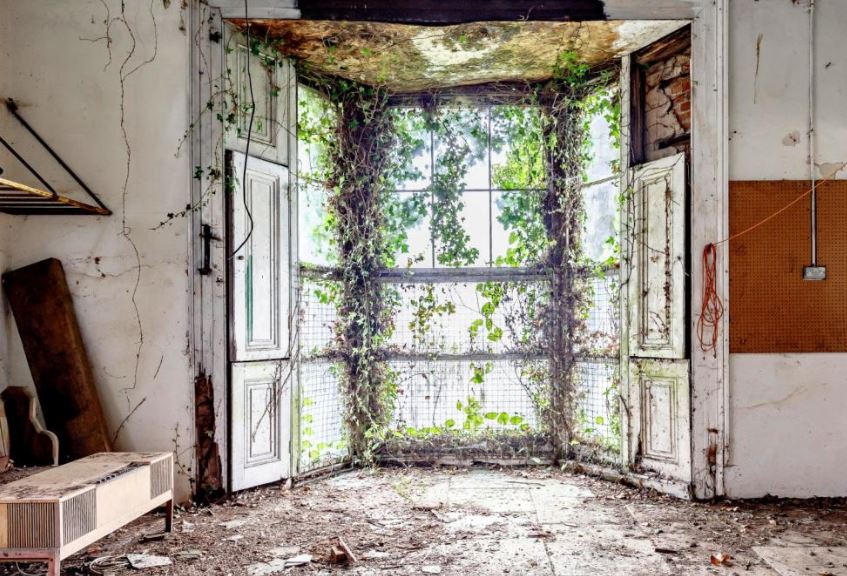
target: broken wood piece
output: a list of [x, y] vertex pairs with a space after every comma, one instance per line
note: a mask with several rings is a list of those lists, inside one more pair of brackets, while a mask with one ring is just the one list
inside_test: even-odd
[[342, 565], [347, 564], [356, 563], [358, 560], [355, 555], [342, 537], [337, 537], [337, 543], [331, 546], [330, 553], [330, 563]]
[[15, 462], [21, 465], [44, 466], [58, 466], [59, 452], [59, 444], [57, 436], [44, 428], [38, 416], [38, 407], [37, 400], [32, 392], [22, 387], [9, 386], [0, 395], [2, 399], [4, 412], [9, 428], [8, 436], [10, 441], [8, 456]]
[[98, 452], [111, 451], [111, 441], [96, 389], [96, 385], [76, 317], [70, 292], [61, 262], [51, 258], [3, 274], [3, 284], [13, 313], [40, 402], [46, 426], [58, 435], [61, 460], [66, 461], [81, 458]]

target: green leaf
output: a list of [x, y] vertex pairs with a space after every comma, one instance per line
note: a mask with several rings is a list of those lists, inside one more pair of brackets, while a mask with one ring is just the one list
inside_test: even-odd
[[488, 420], [493, 420], [497, 419], [498, 414], [495, 412], [488, 412], [483, 416]]
[[508, 420], [511, 424], [516, 426], [521, 424], [523, 421], [523, 417], [522, 417], [518, 415], [514, 415]]
[[508, 424], [509, 420], [509, 414], [505, 412], [501, 412], [497, 417], [497, 422], [502, 425], [504, 425]]

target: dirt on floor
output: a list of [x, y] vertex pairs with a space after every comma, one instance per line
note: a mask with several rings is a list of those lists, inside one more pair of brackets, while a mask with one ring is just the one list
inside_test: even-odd
[[[777, 575], [752, 548], [759, 546], [794, 547], [837, 547], [847, 545], [847, 504], [844, 500], [773, 501], [700, 503], [688, 502], [553, 469], [388, 469], [347, 471], [292, 487], [275, 486], [239, 493], [216, 505], [177, 510], [173, 534], [162, 535], [163, 515], [150, 514], [64, 562], [62, 574], [217, 575], [319, 574], [392, 575], [410, 574], [563, 576], [632, 575]], [[127, 554], [159, 555], [169, 566], [136, 569], [128, 566]], [[339, 537], [357, 558], [347, 566], [330, 563], [332, 550], [342, 547]], [[0, 568], [0, 574], [44, 574], [41, 565], [8, 565]], [[812, 574], [845, 574], [845, 566], [824, 566]]]

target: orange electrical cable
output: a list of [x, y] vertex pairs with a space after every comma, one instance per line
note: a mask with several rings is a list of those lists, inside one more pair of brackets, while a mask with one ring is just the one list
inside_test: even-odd
[[[697, 322], [697, 332], [701, 350], [707, 352], [716, 350], [719, 332], [718, 327], [724, 313], [724, 306], [717, 292], [717, 244], [710, 243], [704, 248], [702, 265], [704, 286], [700, 317]], [[705, 333], [708, 328], [712, 334], [707, 341]]]
[[[717, 246], [734, 240], [750, 232], [772, 220], [792, 207], [811, 194], [813, 190], [818, 190], [825, 183], [833, 179], [838, 172], [847, 167], [846, 162], [826, 177], [822, 179], [811, 188], [778, 210], [756, 223], [728, 237], [716, 242], [707, 244], [704, 248], [702, 259], [703, 283], [703, 292], [700, 315], [697, 322], [697, 333], [701, 351], [716, 353], [719, 331], [719, 324], [724, 314], [724, 306], [717, 290]], [[707, 338], [707, 331], [711, 332]]]

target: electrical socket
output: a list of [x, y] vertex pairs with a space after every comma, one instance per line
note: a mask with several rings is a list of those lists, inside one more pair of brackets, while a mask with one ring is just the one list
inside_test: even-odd
[[826, 268], [823, 266], [808, 266], [804, 268], [803, 275], [803, 279], [806, 280], [818, 281], [826, 279]]

